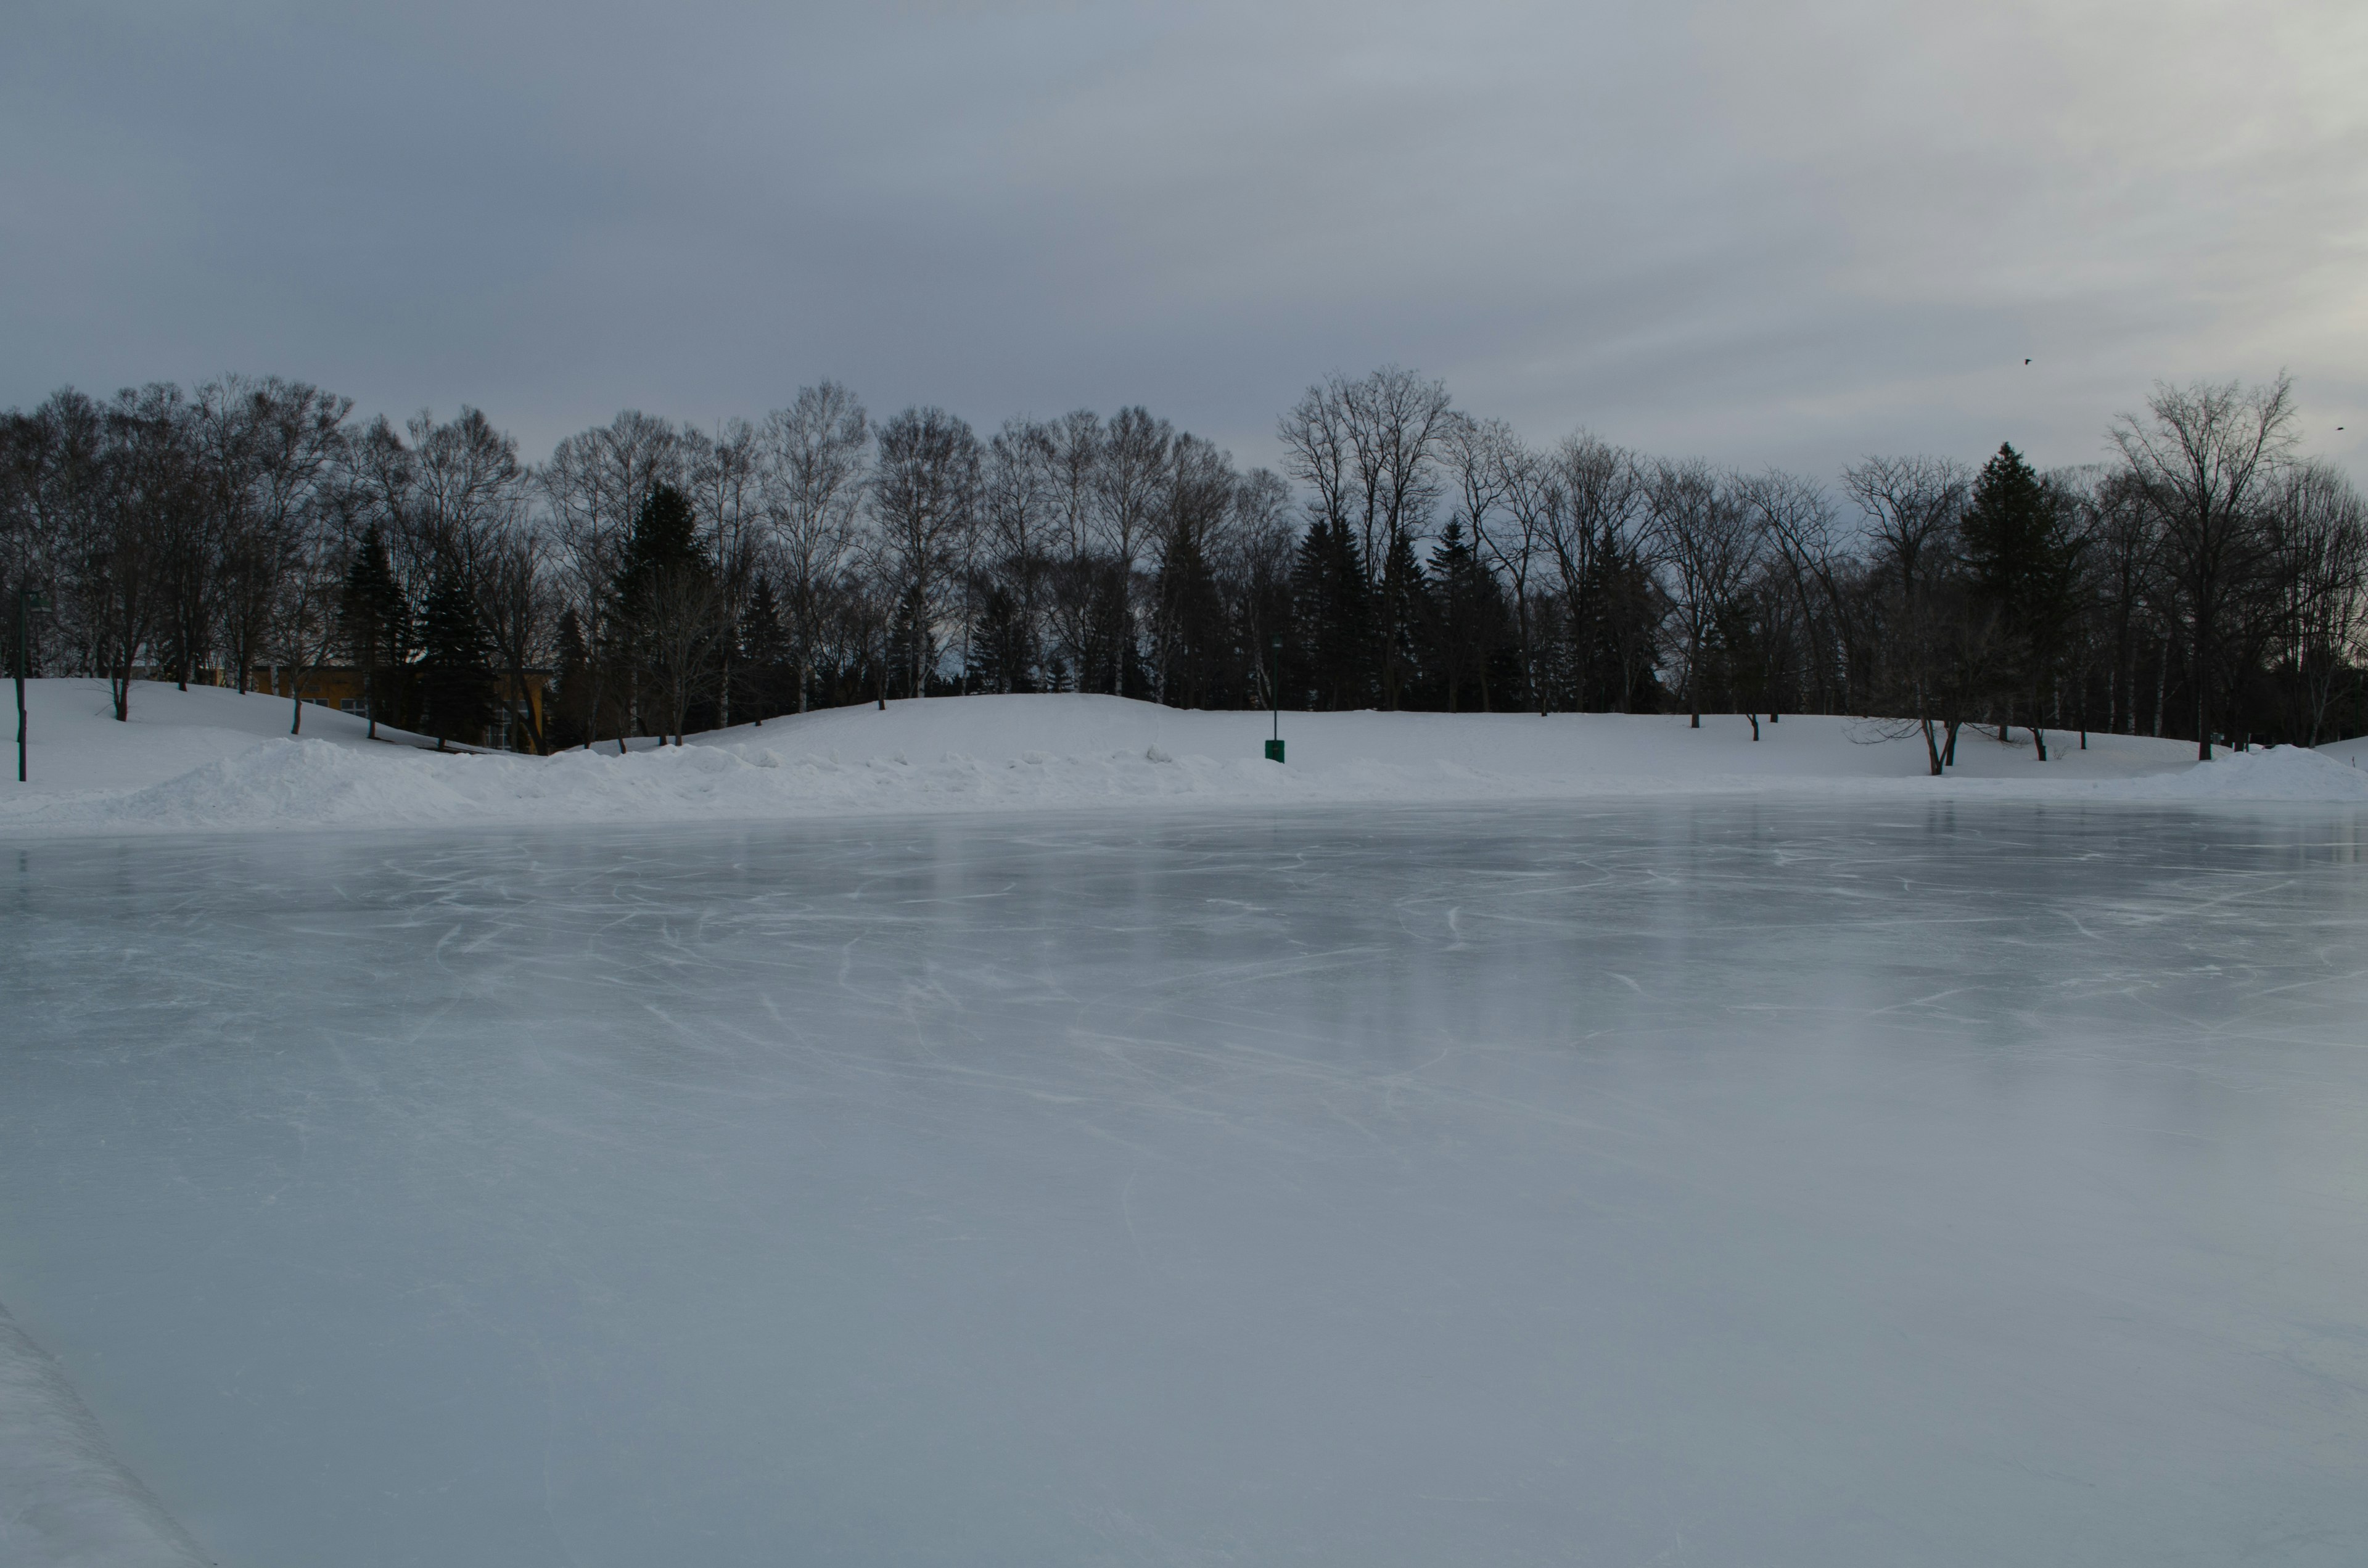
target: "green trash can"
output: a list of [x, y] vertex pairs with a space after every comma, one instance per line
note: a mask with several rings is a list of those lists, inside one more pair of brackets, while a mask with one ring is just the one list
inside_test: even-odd
[[1280, 738], [1271, 738], [1265, 743], [1265, 757], [1281, 765], [1285, 762], [1285, 742]]

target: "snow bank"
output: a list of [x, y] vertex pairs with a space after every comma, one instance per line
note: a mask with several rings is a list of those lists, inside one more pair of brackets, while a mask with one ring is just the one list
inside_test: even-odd
[[2175, 801], [2368, 801], [2368, 771], [2313, 750], [2293, 746], [2277, 746], [2251, 752], [2223, 754], [2182, 772], [2124, 783], [2116, 793], [2133, 799]]
[[131, 725], [113, 723], [97, 683], [43, 682], [33, 785], [0, 788], [0, 833], [21, 834], [795, 818], [871, 813], [1124, 806], [1459, 801], [1779, 791], [1961, 798], [2067, 798], [2087, 801], [2368, 801], [2368, 772], [2292, 748], [2196, 765], [2185, 743], [2054, 734], [2052, 761], [2041, 765], [2020, 731], [2013, 745], [1968, 730], [1949, 778], [1928, 778], [1921, 739], [1892, 726], [1803, 715], [1762, 725], [1757, 742], [1744, 718], [1709, 715], [1696, 730], [1680, 715], [1285, 714], [1288, 767], [1263, 760], [1269, 715], [1182, 711], [1108, 697], [1073, 695], [939, 699], [827, 710], [696, 736], [687, 748], [638, 741], [621, 756], [611, 743], [552, 757], [440, 754], [366, 741], [359, 720], [308, 710], [306, 739], [286, 739], [287, 702], [221, 692], [136, 691]]
[[98, 1426], [53, 1359], [25, 1335], [0, 1307], [0, 1562], [31, 1568], [199, 1568], [208, 1562], [201, 1550], [117, 1459]]

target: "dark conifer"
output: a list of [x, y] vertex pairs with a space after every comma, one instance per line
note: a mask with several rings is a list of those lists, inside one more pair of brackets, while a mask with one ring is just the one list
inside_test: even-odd
[[575, 608], [572, 605], [563, 611], [557, 629], [554, 676], [547, 701], [546, 724], [552, 747], [555, 750], [588, 743], [592, 734], [590, 720], [594, 694], [590, 656]]
[[1429, 582], [1417, 560], [1410, 536], [1400, 530], [1393, 534], [1385, 551], [1380, 587], [1380, 631], [1388, 644], [1382, 650], [1383, 705], [1388, 709], [1424, 705], [1423, 696], [1432, 681], [1424, 662], [1421, 630], [1432, 618]]
[[395, 582], [381, 528], [374, 521], [366, 528], [349, 565], [339, 606], [340, 624], [348, 654], [362, 677], [365, 709], [371, 738], [385, 710], [391, 708], [388, 687], [400, 678], [410, 642], [409, 617], [401, 593]]
[[630, 624], [645, 617], [658, 583], [677, 568], [703, 566], [706, 560], [698, 537], [696, 517], [688, 498], [674, 484], [662, 483], [654, 487], [642, 507], [628, 536], [617, 582], [620, 610]]
[[1459, 519], [1451, 519], [1430, 556], [1429, 570], [1431, 587], [1428, 662], [1435, 673], [1438, 702], [1449, 711], [1459, 711], [1471, 705], [1485, 712], [1492, 710], [1491, 680], [1499, 652], [1507, 645], [1507, 609], [1502, 587], [1474, 551]]
[[489, 648], [466, 578], [457, 563], [448, 559], [437, 564], [422, 616], [423, 655], [418, 667], [426, 723], [441, 744], [450, 740], [480, 743], [493, 707], [494, 686]]
[[2002, 687], [2031, 699], [2033, 737], [2044, 760], [2044, 704], [2051, 694], [2068, 624], [2075, 611], [2079, 547], [2059, 499], [2009, 444], [2003, 444], [1977, 476], [1962, 526], [1963, 547], [1973, 603], [1987, 618], [1993, 672]]
[[1286, 669], [1294, 688], [1307, 693], [1312, 705], [1327, 710], [1363, 708], [1372, 703], [1373, 646], [1372, 592], [1356, 536], [1344, 521], [1321, 519], [1312, 524], [1300, 547], [1292, 585], [1298, 662]]
[[752, 587], [738, 628], [740, 642], [734, 676], [758, 726], [768, 714], [780, 711], [791, 658], [791, 648], [769, 575], [759, 573]]

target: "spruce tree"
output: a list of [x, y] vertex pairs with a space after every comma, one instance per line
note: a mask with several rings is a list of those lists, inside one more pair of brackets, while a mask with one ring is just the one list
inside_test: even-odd
[[674, 484], [662, 483], [653, 488], [630, 531], [615, 584], [621, 641], [627, 655], [627, 689], [644, 731], [652, 715], [662, 719], [661, 734], [673, 734], [684, 722], [693, 697], [712, 679], [722, 635], [720, 589], [697, 530], [697, 521], [688, 498]]
[[1344, 520], [1318, 518], [1302, 540], [1293, 576], [1293, 616], [1300, 663], [1289, 671], [1295, 687], [1309, 693], [1316, 707], [1337, 710], [1371, 706], [1373, 669], [1373, 617], [1370, 582], [1356, 536]]
[[1174, 707], [1206, 708], [1220, 706], [1224, 699], [1231, 634], [1222, 594], [1201, 546], [1198, 528], [1178, 528], [1163, 551], [1157, 574], [1156, 642], [1157, 690], [1163, 702]]
[[1432, 551], [1429, 567], [1431, 587], [1428, 663], [1437, 672], [1437, 693], [1450, 712], [1463, 710], [1467, 693], [1476, 698], [1480, 710], [1490, 711], [1492, 666], [1505, 644], [1507, 612], [1503, 589], [1471, 546], [1460, 519], [1451, 519]]
[[589, 653], [575, 608], [571, 605], [563, 611], [557, 629], [555, 668], [548, 699], [547, 728], [553, 751], [588, 743], [591, 738], [592, 675]]
[[780, 711], [781, 688], [791, 652], [769, 575], [759, 573], [752, 587], [739, 625], [738, 680], [753, 709], [755, 722], [759, 727], [768, 713]]
[[1417, 559], [1409, 535], [1395, 530], [1386, 548], [1380, 586], [1383, 691], [1383, 707], [1390, 710], [1421, 705], [1429, 673], [1422, 658], [1420, 629], [1430, 619], [1429, 585]]
[[2066, 635], [2075, 610], [2079, 547], [2057, 497], [2009, 444], [2003, 444], [1977, 476], [1962, 526], [1963, 549], [1973, 602], [1990, 619], [1993, 675], [2000, 687], [2031, 699], [2032, 735], [2042, 759], [2045, 758], [2044, 706], [2052, 690]]
[[390, 693], [384, 688], [398, 679], [409, 642], [408, 617], [404, 598], [396, 584], [380, 526], [373, 521], [363, 532], [347, 572], [339, 606], [340, 625], [348, 653], [362, 678], [370, 736], [373, 738]]
[[494, 685], [488, 644], [465, 578], [458, 564], [448, 558], [437, 564], [422, 615], [423, 656], [419, 667], [426, 722], [441, 746], [448, 740], [480, 743], [494, 705]]
[[627, 540], [616, 583], [621, 612], [629, 625], [645, 618], [656, 585], [673, 570], [705, 566], [705, 556], [698, 539], [696, 518], [688, 498], [674, 484], [662, 483], [654, 487], [636, 517]]

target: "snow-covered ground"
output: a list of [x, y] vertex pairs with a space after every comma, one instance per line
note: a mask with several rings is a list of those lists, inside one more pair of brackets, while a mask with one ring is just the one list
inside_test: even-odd
[[[2190, 808], [1793, 795], [1329, 810], [1271, 808], [540, 829], [17, 840], [0, 862], [0, 1299], [48, 1356], [0, 1463], [0, 1562], [174, 1562], [131, 1472], [227, 1568], [631, 1568], [757, 1564], [1677, 1563], [1884, 1568], [1905, 1563], [2356, 1564], [2368, 1559], [2368, 1060], [2367, 831], [2351, 806]], [[20, 1532], [61, 1497], [87, 1505], [79, 1559]]]
[[1920, 741], [1868, 722], [1797, 715], [1762, 727], [1756, 744], [1744, 718], [1606, 715], [1285, 714], [1288, 766], [1263, 760], [1268, 715], [1181, 711], [1101, 696], [950, 698], [827, 710], [700, 735], [687, 748], [579, 751], [551, 758], [427, 754], [407, 744], [368, 744], [360, 720], [308, 709], [303, 741], [287, 740], [287, 701], [142, 683], [134, 692], [131, 723], [113, 723], [99, 682], [36, 682], [31, 700], [35, 753], [30, 782], [0, 786], [0, 834], [23, 834], [834, 817], [860, 813], [1195, 803], [1462, 802], [1806, 790], [1898, 798], [2368, 801], [2368, 777], [2350, 752], [2279, 749], [2196, 764], [2187, 743], [2055, 733], [2053, 759], [2041, 765], [2019, 731], [2014, 745], [1967, 731], [1950, 778], [1929, 778]]

